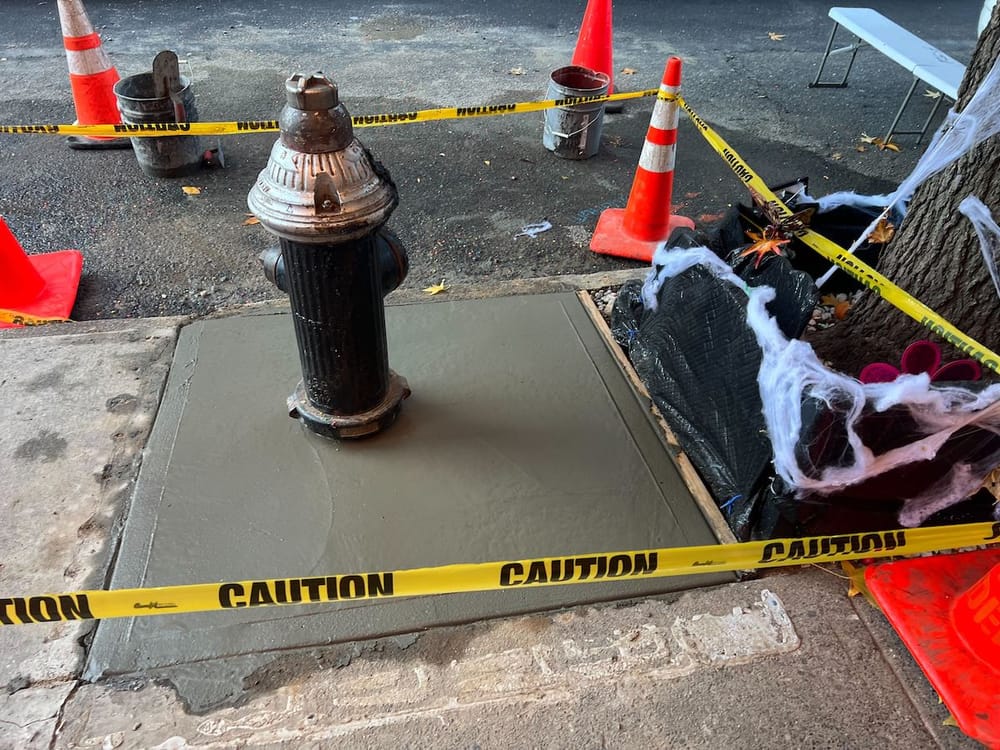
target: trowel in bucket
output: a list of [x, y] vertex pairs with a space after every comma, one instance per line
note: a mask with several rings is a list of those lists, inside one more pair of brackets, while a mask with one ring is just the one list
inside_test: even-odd
[[[154, 92], [155, 96], [160, 99], [170, 99], [174, 109], [175, 122], [180, 123], [187, 122], [188, 118], [182, 95], [184, 85], [181, 81], [179, 66], [179, 60], [175, 52], [168, 50], [164, 50], [157, 54], [153, 60], [152, 69]], [[204, 166], [226, 166], [220, 142], [216, 147], [205, 151], [202, 159]]]
[[170, 98], [173, 104], [176, 123], [187, 122], [187, 116], [182, 98], [183, 86], [180, 79], [179, 62], [177, 55], [173, 51], [165, 50], [157, 54], [153, 61], [152, 70], [154, 93], [157, 99], [163, 99]]

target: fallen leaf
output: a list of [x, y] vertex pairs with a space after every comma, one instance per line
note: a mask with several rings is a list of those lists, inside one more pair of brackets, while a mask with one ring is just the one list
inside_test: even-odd
[[199, 188], [191, 186], [182, 186], [182, 191], [187, 195], [198, 195], [202, 192]]
[[768, 35], [771, 41], [779, 41], [784, 39], [786, 35], [785, 34], [777, 33], [769, 30]]
[[945, 726], [957, 727], [959, 726], [954, 716], [950, 715], [946, 719], [942, 721], [942, 725]]
[[509, 70], [509, 73], [517, 76], [524, 75], [526, 71], [521, 67], [514, 67]]
[[260, 224], [260, 219], [255, 216], [251, 216], [243, 221], [242, 223], [244, 226]]
[[928, 89], [922, 96], [932, 99], [939, 99], [943, 95], [939, 91]]
[[859, 145], [854, 149], [858, 152], [862, 152], [862, 153], [867, 151], [867, 148], [863, 145]]
[[448, 291], [443, 279], [440, 284], [435, 284], [423, 289], [424, 292], [429, 295], [434, 295]]
[[820, 301], [822, 305], [830, 306], [834, 306], [842, 301], [836, 295], [832, 294], [826, 294], [821, 297]]
[[880, 150], [890, 150], [896, 152], [900, 152], [900, 147], [896, 144], [890, 141], [886, 141], [879, 137], [868, 136], [866, 133], [862, 133], [859, 140], [863, 143], [875, 145]]
[[839, 152], [835, 152], [831, 154], [831, 159], [839, 161], [843, 158], [843, 154]]
[[851, 303], [848, 301], [843, 301], [836, 304], [833, 311], [834, 317], [838, 320], [843, 320], [847, 317], [848, 313], [851, 308]]
[[883, 217], [877, 224], [875, 228], [868, 237], [869, 242], [873, 243], [882, 244], [889, 242], [895, 234], [895, 228], [893, 224]]
[[725, 212], [720, 212], [718, 213], [703, 213], [698, 216], [698, 223], [705, 224], [713, 223], [722, 219], [726, 216]]
[[491, 162], [490, 160], [484, 160], [483, 164], [484, 163], [487, 167], [488, 166], [492, 163]]
[[637, 69], [633, 69], [628, 67], [621, 69], [620, 73], [624, 75], [633, 75], [637, 73]]
[[840, 564], [840, 566], [847, 575], [847, 580], [851, 582], [847, 589], [847, 595], [851, 600], [859, 594], [863, 594], [865, 589], [865, 571], [864, 566], [847, 561]]
[[852, 598], [858, 595], [863, 595], [872, 605], [877, 607], [878, 605], [869, 591], [865, 578], [865, 566], [862, 564], [856, 564], [849, 561], [841, 562], [841, 567], [847, 575], [850, 582], [848, 592], [848, 597]]

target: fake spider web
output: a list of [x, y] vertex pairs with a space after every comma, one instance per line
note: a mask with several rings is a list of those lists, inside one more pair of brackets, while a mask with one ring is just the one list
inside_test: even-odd
[[[642, 289], [643, 305], [652, 312], [657, 309], [660, 290], [666, 281], [697, 265], [709, 270], [722, 283], [734, 285], [746, 295], [746, 320], [764, 356], [758, 375], [758, 385], [776, 473], [799, 494], [829, 495], [892, 471], [931, 460], [948, 440], [975, 427], [1000, 436], [1000, 383], [976, 393], [962, 387], [931, 387], [929, 374], [903, 375], [890, 383], [866, 384], [822, 365], [809, 343], [785, 337], [766, 307], [776, 296], [773, 287], [750, 287], [733, 272], [732, 268], [707, 248], [667, 248], [664, 243], [654, 254], [653, 267]], [[947, 466], [937, 480], [912, 496], [904, 498], [898, 521], [906, 526], [917, 526], [938, 511], [960, 502], [976, 491], [1000, 460], [1000, 443], [989, 450], [971, 453], [969, 459]], [[808, 440], [802, 418], [804, 402], [808, 399], [821, 404], [843, 427], [849, 448], [834, 465], [815, 465], [801, 446]], [[885, 413], [892, 410], [903, 415], [907, 428], [905, 444], [877, 454], [869, 448], [858, 429], [863, 412]]]
[[[949, 110], [943, 123], [935, 133], [930, 144], [910, 174], [889, 198], [882, 212], [859, 236], [847, 250], [853, 255], [880, 222], [894, 207], [903, 211], [919, 185], [954, 162], [984, 140], [1000, 132], [1000, 57], [980, 83], [975, 93], [960, 113], [956, 113], [954, 107]], [[820, 288], [838, 268], [834, 266], [816, 282]], [[996, 277], [995, 263], [990, 274]], [[977, 232], [982, 243], [982, 236], [977, 225]]]

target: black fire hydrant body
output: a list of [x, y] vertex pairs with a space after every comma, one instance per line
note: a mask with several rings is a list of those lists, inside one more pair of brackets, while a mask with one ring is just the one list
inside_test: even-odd
[[289, 295], [303, 378], [288, 400], [288, 412], [317, 434], [340, 439], [357, 438], [377, 432], [393, 423], [409, 390], [405, 380], [389, 369], [383, 296], [401, 283], [409, 268], [406, 252], [384, 225], [399, 199], [389, 174], [354, 137], [350, 115], [339, 101], [336, 85], [321, 73], [291, 76], [286, 83], [286, 102], [279, 119], [281, 134], [248, 197], [248, 206], [264, 227], [278, 236], [281, 248], [262, 255], [266, 275]]

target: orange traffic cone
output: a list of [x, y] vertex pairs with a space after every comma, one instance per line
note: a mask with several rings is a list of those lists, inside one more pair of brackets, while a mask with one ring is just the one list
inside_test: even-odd
[[5, 222], [0, 217], [0, 328], [17, 327], [36, 319], [67, 319], [74, 304], [82, 270], [83, 256], [78, 250], [68, 250], [27, 256]]
[[996, 690], [1000, 677], [1000, 549], [994, 547], [964, 553], [904, 559], [866, 568], [865, 579], [869, 590], [949, 710], [962, 732], [990, 747], [1000, 747], [1000, 693]]
[[[572, 61], [572, 65], [577, 65], [606, 74], [610, 80], [608, 94], [614, 93], [613, 74], [612, 9], [612, 0], [589, 0], [585, 11]], [[609, 102], [605, 108], [607, 112], [609, 105], [620, 104], [616, 102]]]
[[951, 616], [955, 630], [970, 651], [1000, 675], [1000, 563], [997, 563], [971, 587], [956, 599], [951, 612]]
[[[58, 9], [68, 64], [70, 82], [77, 116], [76, 125], [119, 124], [121, 119], [113, 90], [114, 84], [119, 80], [119, 76], [103, 49], [100, 37], [95, 31], [83, 7], [81, 0], [57, 0]], [[71, 148], [82, 149], [123, 148], [131, 147], [131, 141], [127, 138], [69, 136], [67, 140]]]
[[[589, 247], [596, 252], [650, 262], [656, 247], [677, 227], [694, 228], [694, 222], [685, 217], [671, 214], [671, 201], [679, 109], [676, 101], [657, 98], [627, 204], [625, 209], [606, 209], [600, 216]], [[672, 56], [667, 62], [660, 89], [661, 93], [675, 93], [679, 90], [681, 75], [681, 59]]]

